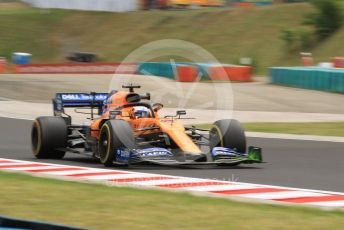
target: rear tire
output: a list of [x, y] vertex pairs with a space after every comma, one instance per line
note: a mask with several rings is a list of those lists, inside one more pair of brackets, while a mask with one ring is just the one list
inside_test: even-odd
[[113, 166], [113, 163], [117, 160], [116, 155], [118, 150], [129, 149], [135, 149], [135, 139], [133, 134], [133, 130], [130, 124], [123, 120], [110, 120], [105, 122], [102, 126], [100, 133], [98, 145], [99, 153], [100, 160], [106, 167]]
[[245, 133], [240, 124], [239, 121], [232, 119], [226, 119], [222, 120], [216, 121], [210, 131], [210, 150], [211, 152], [214, 147], [221, 147], [230, 148], [240, 153], [245, 153], [246, 151], [246, 138]]
[[56, 150], [59, 148], [65, 148], [67, 145], [67, 135], [68, 130], [67, 125], [63, 118], [59, 117], [38, 117], [34, 122], [32, 126], [31, 135], [32, 150], [35, 157], [41, 159], [60, 159], [64, 157], [66, 151]]

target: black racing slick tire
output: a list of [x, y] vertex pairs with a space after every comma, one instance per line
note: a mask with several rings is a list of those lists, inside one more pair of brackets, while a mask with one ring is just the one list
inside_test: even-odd
[[106, 167], [113, 166], [114, 162], [116, 162], [116, 154], [118, 150], [130, 149], [135, 149], [135, 139], [131, 125], [127, 122], [123, 120], [109, 120], [102, 125], [100, 132], [99, 141], [98, 145], [100, 162], [106, 166]]
[[210, 130], [210, 137], [209, 135], [210, 141], [210, 147], [211, 151], [214, 147], [224, 147], [233, 149], [241, 153], [245, 153], [246, 151], [246, 138], [245, 133], [239, 122], [239, 121], [232, 119], [226, 119], [222, 120], [219, 120], [215, 122]]
[[31, 131], [31, 138], [32, 150], [35, 157], [41, 159], [60, 159], [64, 157], [65, 151], [59, 149], [66, 148], [67, 144], [68, 128], [66, 123], [64, 119], [60, 117], [38, 117], [33, 123]]

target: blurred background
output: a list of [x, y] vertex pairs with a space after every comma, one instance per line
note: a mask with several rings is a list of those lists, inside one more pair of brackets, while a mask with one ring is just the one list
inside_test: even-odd
[[[291, 66], [302, 65], [300, 52], [311, 53], [315, 61], [314, 65], [320, 62], [331, 62], [334, 57], [343, 56], [343, 42], [344, 31], [341, 26], [342, 22], [341, 16], [343, 1], [326, 1], [332, 2], [334, 6], [321, 6], [314, 1], [250, 0], [129, 0], [125, 1], [117, 0], [33, 0], [15, 1], [1, 0], [0, 13], [0, 57], [5, 57], [10, 63], [14, 52], [22, 52], [32, 54], [31, 61], [37, 63], [56, 63], [65, 62], [67, 57], [73, 52], [86, 52], [96, 55], [98, 61], [121, 61], [133, 50], [148, 42], [166, 38], [172, 38], [186, 40], [201, 46], [210, 52], [222, 63], [241, 64], [249, 63], [253, 68], [254, 73], [258, 75], [266, 75], [268, 67], [277, 66]], [[92, 55], [84, 59], [91, 61], [96, 59]]]

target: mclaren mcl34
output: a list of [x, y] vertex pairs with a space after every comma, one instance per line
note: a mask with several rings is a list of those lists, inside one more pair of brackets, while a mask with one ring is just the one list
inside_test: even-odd
[[[181, 120], [187, 119], [185, 110], [176, 111], [175, 115], [161, 117], [159, 113], [163, 108], [163, 104], [151, 102], [149, 93], [141, 95], [133, 91], [141, 86], [133, 85], [125, 85], [123, 91], [113, 91], [109, 93], [57, 93], [53, 100], [54, 116], [48, 117], [38, 117], [33, 123], [31, 135], [33, 155], [38, 158], [62, 159], [66, 152], [86, 155], [97, 159], [106, 166], [139, 164], [146, 163], [175, 166], [182, 165], [227, 165], [231, 166], [241, 164], [262, 163], [262, 157], [261, 148], [251, 146], [247, 148], [245, 133], [238, 121], [233, 119], [227, 119], [215, 121], [209, 130], [199, 129], [193, 126], [185, 128]], [[65, 108], [74, 108], [75, 112], [89, 114], [87, 125], [73, 124], [71, 116], [66, 113]]]

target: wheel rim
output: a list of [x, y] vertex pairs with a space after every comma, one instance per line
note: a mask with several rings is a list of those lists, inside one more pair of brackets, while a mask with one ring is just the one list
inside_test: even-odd
[[210, 142], [210, 146], [211, 150], [213, 148], [221, 145], [221, 142], [219, 134], [217, 129], [216, 128], [212, 128], [210, 131], [209, 138]]
[[35, 155], [37, 155], [41, 146], [41, 135], [39, 125], [37, 121], [35, 121], [33, 125], [33, 126], [31, 134], [31, 138], [32, 148]]
[[99, 141], [98, 146], [99, 144], [99, 156], [100, 160], [102, 163], [106, 162], [108, 158], [110, 153], [111, 143], [110, 130], [108, 126], [106, 125], [104, 125], [100, 133]]
[[105, 129], [103, 130], [102, 130], [99, 141], [99, 153], [100, 159], [103, 163], [104, 162], [107, 156], [110, 146], [109, 135], [106, 129]]

